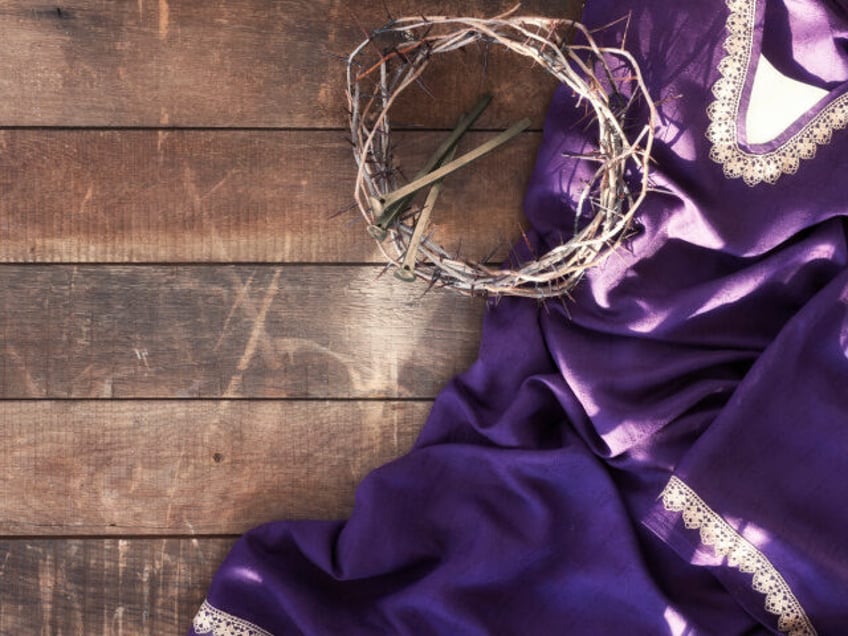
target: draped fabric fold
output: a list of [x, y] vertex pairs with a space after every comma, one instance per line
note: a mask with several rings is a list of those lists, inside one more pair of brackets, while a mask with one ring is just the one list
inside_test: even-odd
[[[848, 13], [831, 0], [718, 0], [672, 3], [649, 0], [588, 0], [583, 20], [606, 44], [628, 43], [660, 108], [652, 190], [639, 212], [640, 231], [627, 246], [590, 272], [566, 303], [505, 299], [489, 303], [478, 362], [442, 390], [413, 450], [364, 479], [350, 520], [271, 522], [241, 537], [217, 573], [191, 635], [294, 634], [516, 634], [741, 635], [785, 633], [800, 636], [848, 633], [848, 485], [848, 220], [848, 135], [841, 114], [848, 111], [848, 57], [842, 44]], [[571, 213], [585, 170], [579, 158], [593, 143], [573, 96], [561, 89], [551, 103], [535, 170], [524, 199], [531, 241], [539, 252], [552, 247], [571, 230]], [[754, 73], [763, 58], [779, 73], [826, 93], [811, 109], [761, 143], [748, 143], [744, 130]]]

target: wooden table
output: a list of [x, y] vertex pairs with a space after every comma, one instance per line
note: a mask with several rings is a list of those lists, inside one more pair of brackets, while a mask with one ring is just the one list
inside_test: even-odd
[[[339, 0], [74, 0], [58, 5], [9, 0], [0, 2], [0, 539], [0, 635], [180, 634], [187, 629], [217, 566], [237, 535], [262, 522], [283, 518], [340, 518], [350, 512], [355, 486], [368, 471], [409, 449], [439, 388], [475, 358], [484, 303], [381, 277], [380, 254], [354, 213], [332, 216], [352, 203], [354, 168], [346, 127], [342, 61], [364, 32], [388, 20], [382, 3], [346, 3]], [[495, 91], [495, 101], [467, 143], [471, 146], [529, 113], [536, 129], [447, 181], [435, 220], [441, 241], [472, 256], [519, 235], [519, 208], [553, 81], [525, 61], [481, 48], [439, 63], [421, 88], [397, 108], [397, 146], [404, 165], [415, 167], [436, 146], [453, 121], [485, 90]], [[391, 14], [492, 14], [511, 5], [500, 1], [387, 0]], [[526, 1], [523, 12], [565, 17], [576, 13], [575, 1]]]

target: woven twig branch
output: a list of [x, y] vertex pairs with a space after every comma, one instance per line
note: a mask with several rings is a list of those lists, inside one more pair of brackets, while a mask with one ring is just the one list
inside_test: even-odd
[[[626, 50], [599, 46], [583, 24], [571, 20], [516, 16], [513, 11], [490, 19], [459, 17], [411, 17], [395, 19], [359, 45], [348, 58], [347, 81], [351, 133], [358, 170], [355, 185], [355, 202], [388, 261], [400, 269], [402, 277], [436, 283], [465, 294], [522, 296], [539, 298], [566, 295], [579, 281], [587, 269], [599, 263], [628, 237], [634, 215], [648, 191], [650, 154], [654, 138], [656, 111], [636, 62]], [[391, 151], [389, 111], [400, 94], [419, 79], [433, 57], [480, 42], [499, 45], [540, 65], [559, 82], [568, 86], [587, 108], [598, 134], [597, 151], [585, 159], [597, 167], [578, 197], [576, 235], [535, 260], [526, 261], [516, 268], [498, 267], [457, 257], [438, 244], [419, 223], [429, 223], [429, 207], [423, 215], [416, 209], [394, 216], [387, 228], [384, 203], [398, 189], [398, 169]], [[646, 107], [647, 119], [631, 139], [625, 134], [624, 117], [632, 117], [631, 107], [638, 102]], [[402, 42], [386, 52], [374, 44], [377, 39], [389, 36]], [[575, 44], [566, 44], [566, 38], [573, 35]], [[634, 123], [628, 119], [628, 131]]]

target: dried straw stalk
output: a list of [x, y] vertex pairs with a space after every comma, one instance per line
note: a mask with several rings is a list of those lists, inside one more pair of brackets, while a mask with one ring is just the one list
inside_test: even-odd
[[[355, 201], [390, 264], [398, 267], [400, 273], [470, 295], [509, 295], [542, 298], [567, 295], [589, 268], [599, 263], [628, 237], [633, 217], [648, 190], [649, 163], [657, 114], [635, 59], [624, 49], [598, 46], [586, 26], [571, 20], [516, 16], [514, 10], [490, 19], [462, 17], [408, 17], [396, 19], [361, 43], [348, 57], [347, 84], [352, 139], [358, 171], [355, 186]], [[578, 198], [575, 236], [543, 255], [512, 269], [468, 261], [452, 255], [428, 235], [429, 209], [438, 193], [438, 181], [423, 208], [414, 206], [383, 229], [375, 226], [383, 210], [382, 202], [398, 189], [398, 169], [391, 151], [389, 111], [400, 94], [419, 79], [433, 57], [480, 42], [500, 45], [543, 66], [555, 79], [571, 89], [593, 118], [598, 135], [597, 152], [585, 158], [598, 166]], [[647, 107], [648, 117], [632, 142], [625, 134], [623, 120], [637, 101]], [[374, 40], [388, 36], [401, 41], [389, 50], [380, 50]], [[566, 38], [573, 35], [575, 44], [566, 44]], [[619, 67], [623, 64], [628, 69], [624, 77]]]

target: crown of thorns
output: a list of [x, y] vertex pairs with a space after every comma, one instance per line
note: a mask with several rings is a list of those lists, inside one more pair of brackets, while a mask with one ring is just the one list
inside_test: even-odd
[[[405, 280], [419, 279], [471, 295], [509, 295], [542, 298], [567, 295], [589, 268], [597, 264], [628, 237], [634, 214], [648, 191], [649, 165], [656, 112], [635, 59], [624, 49], [598, 46], [586, 26], [571, 20], [516, 16], [513, 11], [490, 19], [459, 17], [408, 17], [396, 19], [373, 33], [350, 54], [347, 65], [347, 91], [354, 156], [358, 169], [355, 184], [355, 203], [396, 276]], [[441, 181], [446, 175], [480, 157], [525, 129], [530, 122], [524, 119], [477, 148], [455, 158], [457, 144], [488, 104], [488, 95], [460, 119], [456, 127], [411, 181], [399, 186], [400, 171], [392, 152], [389, 111], [400, 94], [419, 79], [433, 57], [480, 42], [499, 45], [538, 64], [559, 82], [569, 87], [594, 122], [598, 137], [595, 151], [581, 158], [593, 162], [592, 177], [587, 179], [576, 201], [574, 235], [540, 257], [513, 268], [466, 260], [448, 252], [428, 233], [431, 212], [439, 195]], [[637, 100], [647, 105], [647, 118], [629, 140], [623, 122]], [[386, 50], [374, 45], [383, 37], [401, 42]], [[422, 203], [416, 203], [417, 195], [428, 189]], [[627, 132], [633, 129], [633, 121], [628, 121]]]

